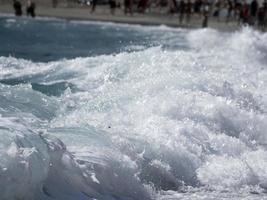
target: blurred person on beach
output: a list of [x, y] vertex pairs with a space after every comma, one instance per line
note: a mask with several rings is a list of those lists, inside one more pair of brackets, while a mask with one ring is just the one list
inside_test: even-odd
[[53, 8], [56, 8], [58, 4], [58, 0], [52, 0], [52, 4]]
[[263, 31], [265, 30], [265, 26], [266, 26], [265, 22], [266, 18], [266, 14], [264, 10], [264, 7], [260, 7], [257, 14], [258, 28]]
[[97, 4], [97, 0], [92, 0], [92, 5], [91, 12], [92, 14], [95, 10]]
[[207, 1], [207, 0], [204, 2], [203, 1], [202, 9], [203, 15], [202, 28], [204, 28], [208, 27], [208, 19], [210, 10], [210, 6], [208, 2]]
[[201, 10], [202, 4], [203, 3], [202, 0], [195, 0], [194, 5], [194, 13], [200, 15], [201, 14]]
[[186, 4], [184, 0], [181, 0], [179, 4], [179, 13], [180, 11], [179, 19], [179, 23], [182, 24], [183, 22], [184, 17], [186, 9]]
[[222, 2], [222, 3], [219, 10], [218, 15], [218, 21], [225, 21], [225, 22], [227, 21], [228, 9], [228, 3], [226, 2]]
[[227, 8], [228, 8], [227, 12], [226, 23], [228, 23], [231, 19], [233, 15], [234, 7], [234, 2], [232, 0], [228, 0], [227, 3]]
[[124, 11], [125, 15], [129, 12], [132, 16], [133, 13], [132, 9], [133, 1], [133, 0], [124, 0]]
[[267, 25], [267, 0], [264, 0], [262, 7], [263, 7], [265, 19], [264, 24], [265, 29]]
[[237, 24], [240, 25], [242, 22], [242, 18], [243, 4], [238, 0], [235, 2], [234, 14], [234, 18], [237, 20]]
[[253, 0], [250, 5], [250, 24], [253, 25], [254, 25], [256, 19], [258, 8], [258, 4], [257, 0]]
[[169, 9], [169, 13], [172, 14], [176, 13], [177, 11], [177, 4], [176, 0], [168, 0]]
[[116, 14], [115, 13], [116, 5], [117, 7], [116, 0], [109, 0], [110, 10], [112, 15]]
[[185, 7], [186, 19], [186, 23], [189, 24], [191, 19], [192, 9], [193, 5], [191, 1], [192, 0], [188, 0]]
[[35, 3], [30, 0], [27, 1], [26, 10], [27, 16], [35, 17]]
[[22, 6], [20, 2], [21, 1], [15, 0], [13, 0], [13, 7], [15, 11], [15, 15], [17, 16], [21, 16], [22, 14]]
[[264, 12], [267, 12], [267, 0], [264, 0], [263, 5]]
[[242, 5], [242, 9], [240, 15], [240, 19], [243, 24], [249, 24], [250, 15], [249, 11], [250, 11], [249, 9], [249, 5], [245, 2], [243, 6]]
[[[219, 17], [221, 10], [221, 3], [222, 5], [221, 1], [217, 0], [214, 2], [214, 6], [212, 7], [214, 7], [213, 11], [214, 9], [213, 13], [213, 17], [217, 18], [218, 21], [220, 21], [220, 15]], [[203, 10], [204, 7], [203, 5], [202, 10], [203, 8], [202, 12], [204, 9]], [[205, 4], [204, 5], [207, 3], [205, 1]]]
[[144, 14], [147, 8], [148, 2], [148, 0], [139, 0], [138, 7], [137, 5], [138, 9], [139, 12]]
[[234, 0], [234, 18], [238, 20], [239, 22], [240, 18], [240, 13], [242, 9], [242, 4], [241, 0]]

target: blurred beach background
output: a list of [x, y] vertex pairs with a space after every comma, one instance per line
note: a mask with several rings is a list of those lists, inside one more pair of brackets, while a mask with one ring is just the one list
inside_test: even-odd
[[[35, 0], [36, 8], [36, 15], [40, 17], [51, 17], [70, 20], [84, 20], [108, 22], [112, 22], [132, 24], [151, 25], [165, 25], [173, 27], [200, 28], [202, 27], [203, 19], [203, 12], [195, 13], [192, 3], [192, 11], [189, 22], [185, 18], [181, 24], [180, 20], [179, 1], [177, 1], [177, 5], [173, 7], [173, 1], [168, 0], [154, 1], [149, 2], [143, 12], [138, 7], [138, 1], [133, 1], [132, 9], [133, 11], [132, 15], [129, 13], [125, 14], [124, 10], [125, 8], [123, 0], [117, 0], [114, 14], [111, 14], [109, 2], [108, 0], [98, 0], [96, 8], [93, 14], [91, 11], [92, 1], [72, 0], [57, 0], [57, 6], [53, 7], [53, 0]], [[217, 8], [213, 3], [210, 7], [208, 27], [229, 31], [230, 30], [238, 30], [242, 25], [237, 19], [237, 16], [233, 16], [234, 12], [228, 21], [227, 16], [223, 3]], [[12, 1], [8, 0], [0, 0], [0, 13], [5, 14], [14, 14]], [[220, 16], [212, 16], [216, 10], [220, 8], [221, 12]], [[21, 1], [23, 11], [25, 9], [27, 0]]]

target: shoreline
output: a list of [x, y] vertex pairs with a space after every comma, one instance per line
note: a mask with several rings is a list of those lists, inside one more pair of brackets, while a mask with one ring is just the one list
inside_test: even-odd
[[[99, 5], [96, 9], [95, 13], [90, 13], [90, 7], [71, 7], [73, 8], [64, 7], [52, 8], [43, 6], [37, 7], [36, 12], [36, 17], [44, 17], [60, 19], [70, 21], [80, 21], [103, 22], [108, 22], [124, 24], [142, 25], [146, 26], [148, 25], [153, 26], [157, 26], [164, 25], [168, 27], [181, 28], [185, 28], [194, 29], [201, 28], [202, 20], [202, 16], [193, 15], [189, 25], [185, 24], [179, 24], [179, 16], [176, 14], [170, 15], [163, 13], [144, 13], [146, 14], [135, 13], [132, 15], [125, 15], [121, 9], [117, 9], [115, 15], [110, 14], [109, 7], [104, 5]], [[223, 22], [219, 22], [212, 17], [210, 17], [209, 24], [208, 28], [211, 28], [223, 31], [234, 31], [240, 29], [240, 28], [235, 21], [227, 23]], [[0, 5], [0, 13], [9, 15], [14, 16], [12, 5]]]

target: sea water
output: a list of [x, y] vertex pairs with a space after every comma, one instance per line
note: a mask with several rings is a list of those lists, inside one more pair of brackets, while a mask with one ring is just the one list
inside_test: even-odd
[[126, 200], [217, 199], [267, 199], [267, 35], [247, 27], [235, 32], [222, 32], [210, 29], [188, 30], [163, 27], [149, 27], [41, 19], [31, 20], [23, 18], [0, 17], [0, 196], [0, 200], [83, 200], [89, 199], [108, 200]]

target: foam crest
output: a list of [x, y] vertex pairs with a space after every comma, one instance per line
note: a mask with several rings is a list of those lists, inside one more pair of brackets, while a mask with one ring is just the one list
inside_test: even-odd
[[[125, 153], [135, 159], [144, 150], [143, 158], [139, 159], [142, 181], [147, 182], [153, 182], [158, 188], [179, 188], [183, 183], [195, 186], [199, 184], [212, 185], [214, 181], [221, 187], [238, 187], [248, 184], [256, 184], [260, 182], [254, 180], [254, 175], [240, 159], [247, 151], [252, 151], [265, 141], [264, 132], [266, 128], [266, 111], [263, 97], [254, 90], [262, 86], [260, 82], [266, 79], [257, 80], [252, 76], [243, 75], [258, 69], [257, 75], [266, 72], [261, 70], [263, 66], [259, 57], [255, 57], [253, 61], [256, 65], [254, 69], [250, 66], [243, 68], [249, 60], [231, 60], [225, 62], [230, 53], [237, 57], [245, 57], [246, 53], [238, 52], [233, 48], [226, 52], [220, 47], [211, 48], [215, 44], [204, 46], [196, 52], [180, 51], [167, 51], [160, 48], [151, 48], [141, 52], [129, 53], [123, 53], [115, 56], [106, 56], [103, 62], [99, 64], [95, 73], [96, 68], [87, 67], [88, 73], [84, 80], [73, 80], [84, 89], [88, 88], [90, 92], [62, 95], [62, 101], [67, 103], [65, 107], [69, 109], [69, 102], [76, 108], [69, 112], [63, 109], [62, 113], [70, 113], [54, 120], [51, 126], [84, 126], [89, 125], [110, 132], [113, 143]], [[223, 169], [227, 167], [222, 164], [227, 161], [229, 167], [226, 173], [227, 177], [219, 173], [211, 175], [209, 167], [203, 167], [214, 155], [218, 156], [218, 163], [215, 158], [212, 167], [219, 165]], [[228, 182], [231, 176], [230, 171], [235, 168], [240, 171], [247, 171], [247, 175], [243, 178], [238, 175]], [[155, 163], [158, 157], [169, 167], [168, 172], [160, 166], [155, 167]], [[160, 182], [152, 177], [162, 177], [158, 174], [165, 174], [166, 181]], [[95, 87], [85, 86], [88, 82], [95, 82]], [[235, 34], [226, 34], [229, 42]], [[239, 75], [243, 78], [242, 83], [236, 81]], [[220, 33], [216, 33], [214, 39], [222, 37]], [[90, 58], [90, 63], [95, 63], [97, 58]], [[231, 156], [237, 164], [232, 164]], [[212, 56], [207, 56], [207, 52], [212, 53]], [[205, 177], [204, 173], [208, 173], [209, 177]], [[136, 146], [129, 150], [130, 145]], [[225, 183], [219, 178], [224, 177]]]

